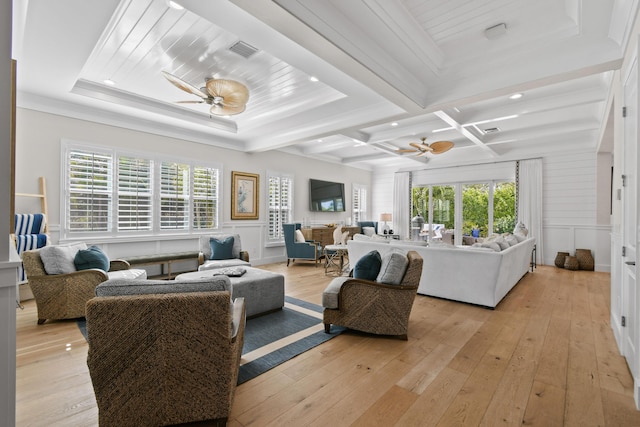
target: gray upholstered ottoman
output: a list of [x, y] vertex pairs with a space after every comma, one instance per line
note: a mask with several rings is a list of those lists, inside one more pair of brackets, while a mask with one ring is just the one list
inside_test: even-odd
[[250, 317], [281, 309], [284, 305], [284, 276], [279, 274], [268, 271], [250, 267], [232, 267], [234, 268], [216, 269], [208, 270], [179, 274], [174, 280], [181, 281], [206, 278], [239, 268], [244, 269], [245, 273], [241, 276], [237, 277], [230, 276], [231, 290], [231, 295], [232, 299], [240, 297], [244, 297], [247, 317]]

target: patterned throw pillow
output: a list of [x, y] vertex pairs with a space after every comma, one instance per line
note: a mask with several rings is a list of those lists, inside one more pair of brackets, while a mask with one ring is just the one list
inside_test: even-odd
[[376, 249], [366, 254], [358, 260], [354, 268], [353, 277], [357, 279], [362, 279], [366, 280], [375, 281], [379, 273], [381, 266], [381, 262], [382, 262], [380, 254]]
[[223, 239], [220, 239], [213, 237], [210, 240], [211, 252], [211, 260], [219, 260], [232, 259], [233, 255], [234, 237], [230, 236]]

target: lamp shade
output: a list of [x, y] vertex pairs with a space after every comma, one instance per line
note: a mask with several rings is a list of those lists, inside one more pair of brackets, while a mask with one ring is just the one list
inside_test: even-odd
[[380, 216], [380, 221], [387, 222], [392, 220], [392, 214], [390, 213], [382, 213]]

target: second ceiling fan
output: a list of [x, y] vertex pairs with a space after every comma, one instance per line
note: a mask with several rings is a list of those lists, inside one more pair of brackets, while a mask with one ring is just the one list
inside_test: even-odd
[[410, 142], [409, 145], [414, 148], [410, 149], [398, 149], [397, 152], [402, 153], [407, 153], [418, 152], [417, 156], [422, 156], [428, 153], [436, 154], [440, 154], [445, 152], [454, 147], [454, 143], [450, 141], [437, 141], [430, 144], [426, 143], [426, 137], [422, 137], [420, 143], [414, 142]]

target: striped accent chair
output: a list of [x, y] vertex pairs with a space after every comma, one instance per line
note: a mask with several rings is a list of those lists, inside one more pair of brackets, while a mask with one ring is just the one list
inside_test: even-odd
[[[48, 244], [48, 235], [44, 233], [46, 226], [46, 216], [43, 214], [15, 214], [15, 241], [17, 253], [21, 256], [22, 252], [42, 248]], [[26, 273], [22, 265], [18, 269], [18, 284], [27, 283]]]

